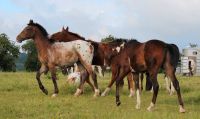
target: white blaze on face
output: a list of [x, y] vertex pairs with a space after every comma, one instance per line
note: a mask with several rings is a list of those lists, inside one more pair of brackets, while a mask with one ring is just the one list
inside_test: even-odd
[[114, 52], [116, 50], [119, 54], [120, 50], [124, 48], [125, 42], [124, 42], [119, 46], [117, 47], [112, 49]]
[[116, 47], [117, 52], [119, 53], [121, 48], [122, 47]]
[[122, 48], [124, 48], [125, 42], [124, 42], [119, 46]]

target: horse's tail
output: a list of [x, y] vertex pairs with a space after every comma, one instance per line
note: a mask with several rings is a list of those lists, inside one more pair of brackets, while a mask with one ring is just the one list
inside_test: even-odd
[[167, 48], [170, 58], [170, 63], [173, 67], [174, 65], [175, 70], [178, 64], [180, 55], [179, 48], [174, 44], [167, 44]]

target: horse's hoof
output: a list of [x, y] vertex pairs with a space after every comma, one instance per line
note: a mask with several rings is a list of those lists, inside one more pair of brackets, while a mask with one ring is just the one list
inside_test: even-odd
[[135, 95], [133, 94], [129, 94], [128, 98], [129, 97], [131, 98]]
[[101, 96], [104, 97], [107, 95], [104, 93], [102, 93]]
[[94, 97], [96, 97], [100, 96], [100, 90], [99, 89], [95, 89], [95, 92]]
[[179, 112], [181, 113], [185, 113], [187, 111], [182, 107], [184, 106], [180, 106]]
[[81, 95], [81, 93], [75, 93], [74, 96], [77, 97]]
[[97, 97], [101, 95], [98, 94], [94, 94], [93, 97]]
[[137, 103], [135, 108], [137, 109], [140, 109], [140, 105], [138, 104]]
[[117, 107], [118, 106], [122, 103], [119, 101], [117, 102], [116, 103]]
[[79, 95], [78, 94], [74, 94], [74, 97], [78, 97]]
[[53, 98], [57, 97], [58, 94], [54, 93], [51, 97]]
[[73, 95], [76, 97], [80, 96], [83, 92], [81, 89], [77, 89], [76, 93]]
[[148, 107], [147, 110], [151, 112], [152, 110], [153, 112], [153, 108], [152, 107]]
[[153, 111], [154, 109], [154, 104], [152, 102], [149, 107], [146, 109], [149, 111]]
[[46, 93], [44, 94], [48, 95], [48, 91], [45, 89], [41, 90], [44, 92], [42, 93]]

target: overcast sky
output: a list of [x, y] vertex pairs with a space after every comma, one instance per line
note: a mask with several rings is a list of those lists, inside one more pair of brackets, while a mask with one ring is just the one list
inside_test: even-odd
[[152, 39], [157, 39], [162, 40], [169, 43], [173, 43], [178, 44], [179, 48], [183, 48], [187, 46], [191, 43], [198, 44], [200, 47], [200, 0], [1, 0], [0, 9], [0, 33], [5, 33], [9, 36], [11, 40], [15, 41], [17, 35], [26, 25], [31, 18], [36, 22], [40, 23], [48, 32], [50, 34], [61, 30], [62, 26], [69, 26], [69, 30], [77, 33], [83, 36], [94, 40], [99, 41], [110, 34], [116, 37], [125, 38], [135, 38], [139, 41], [143, 42]]

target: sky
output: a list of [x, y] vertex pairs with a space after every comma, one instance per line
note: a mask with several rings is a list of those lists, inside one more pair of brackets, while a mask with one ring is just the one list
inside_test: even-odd
[[[68, 25], [70, 31], [74, 32], [79, 34], [87, 39], [91, 39], [95, 41], [99, 41], [109, 35], [112, 35], [118, 38], [124, 38], [129, 39], [134, 38], [141, 42], [144, 42], [153, 39], [158, 39], [168, 43], [173, 43], [177, 45], [181, 49], [189, 46], [190, 43], [200, 45], [200, 0], [1, 0], [0, 9], [0, 33], [5, 33], [9, 36], [10, 40], [16, 41], [16, 37], [22, 30], [26, 26], [30, 19], [42, 25], [48, 32], [50, 34], [61, 31], [62, 27], [67, 27]], [[19, 46], [21, 44], [15, 43]]]

